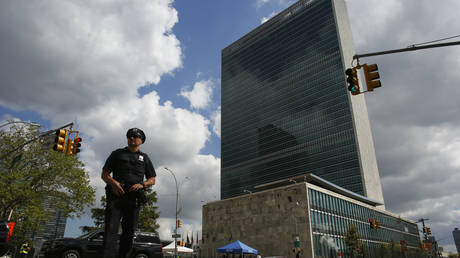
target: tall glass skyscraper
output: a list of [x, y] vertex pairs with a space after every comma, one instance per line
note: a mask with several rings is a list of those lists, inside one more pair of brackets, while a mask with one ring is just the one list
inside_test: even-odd
[[254, 186], [307, 173], [313, 173], [341, 187], [383, 203], [383, 197], [364, 95], [352, 96], [348, 93], [344, 71], [351, 65], [352, 57], [355, 53], [345, 2], [341, 0], [300, 0], [229, 46], [222, 50], [222, 131], [221, 198], [225, 199], [243, 194], [247, 191], [256, 191]]
[[453, 232], [452, 232], [455, 244], [457, 251], [457, 253], [460, 253], [460, 230], [457, 228], [455, 228]]

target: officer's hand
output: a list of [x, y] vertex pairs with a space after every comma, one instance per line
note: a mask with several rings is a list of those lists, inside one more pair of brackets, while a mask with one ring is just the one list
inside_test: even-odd
[[136, 191], [143, 188], [142, 184], [135, 184], [128, 190], [131, 191]]
[[116, 183], [112, 184], [112, 190], [115, 195], [120, 196], [124, 194], [125, 193], [119, 182], [114, 182]]

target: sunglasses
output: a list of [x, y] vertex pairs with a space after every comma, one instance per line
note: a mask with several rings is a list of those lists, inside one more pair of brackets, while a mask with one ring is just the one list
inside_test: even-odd
[[130, 137], [137, 138], [142, 138], [141, 134], [137, 133], [130, 133], [129, 135], [128, 133], [128, 138], [132, 138]]

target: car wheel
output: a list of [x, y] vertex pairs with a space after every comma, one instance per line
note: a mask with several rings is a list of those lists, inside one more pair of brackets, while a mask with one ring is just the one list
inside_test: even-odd
[[143, 253], [140, 253], [136, 255], [135, 258], [149, 258], [149, 256], [148, 255]]
[[62, 254], [62, 258], [80, 258], [80, 255], [78, 251], [77, 250], [71, 249], [66, 251]]

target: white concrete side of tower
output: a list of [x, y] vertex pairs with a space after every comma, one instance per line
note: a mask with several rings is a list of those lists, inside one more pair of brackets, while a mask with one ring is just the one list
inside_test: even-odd
[[[352, 114], [355, 126], [355, 134], [358, 146], [358, 151], [360, 158], [361, 174], [364, 187], [364, 195], [379, 202], [384, 203], [382, 188], [379, 173], [372, 134], [364, 94], [353, 96], [349, 93], [349, 98], [351, 105]], [[334, 12], [342, 56], [342, 60], [346, 68], [350, 68], [355, 51], [353, 38], [346, 5], [344, 0], [331, 0], [333, 4]], [[362, 78], [359, 78], [361, 92], [365, 83]], [[384, 206], [379, 207], [384, 209]]]

